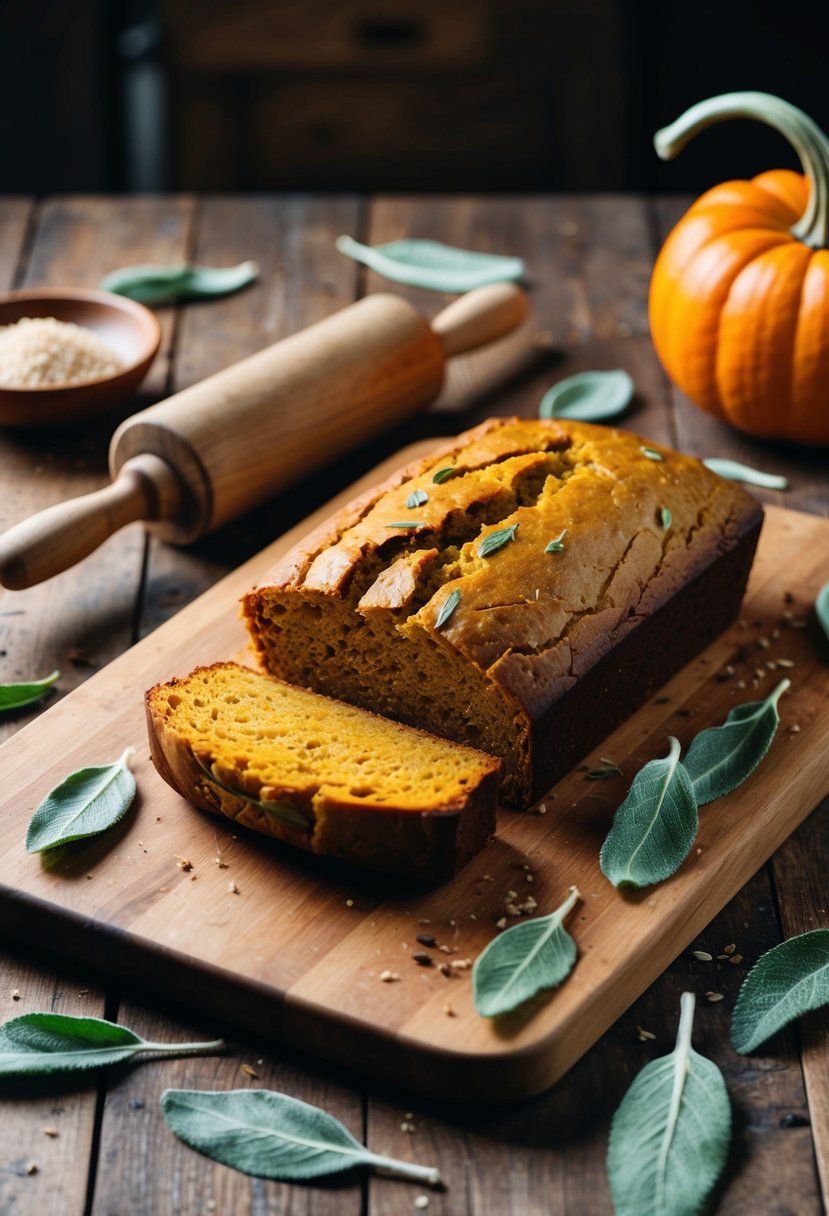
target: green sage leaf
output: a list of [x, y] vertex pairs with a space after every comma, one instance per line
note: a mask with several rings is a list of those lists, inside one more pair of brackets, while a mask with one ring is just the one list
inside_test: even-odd
[[690, 779], [679, 759], [681, 746], [675, 738], [669, 738], [669, 756], [648, 762], [635, 777], [627, 796], [616, 812], [612, 827], [600, 851], [600, 868], [614, 886], [644, 887], [665, 879], [675, 872], [691, 849], [698, 827], [697, 805]]
[[544, 418], [560, 418], [591, 422], [601, 421], [621, 414], [631, 402], [634, 391], [634, 384], [628, 373], [620, 368], [612, 371], [588, 371], [565, 378], [548, 390], [542, 398], [539, 408], [539, 417]]
[[441, 628], [452, 615], [460, 602], [461, 598], [461, 590], [455, 589], [445, 599], [439, 611], [435, 624], [435, 628]]
[[723, 725], [703, 730], [692, 740], [683, 764], [691, 780], [697, 804], [701, 806], [736, 789], [757, 767], [768, 751], [780, 720], [777, 707], [780, 698], [791, 682], [785, 678], [764, 701], [747, 703], [733, 707]]
[[714, 1063], [696, 1052], [691, 1045], [694, 995], [682, 993], [680, 1022], [674, 1052], [646, 1065], [632, 1083], [615, 1114], [611, 1126], [607, 1162], [610, 1190], [616, 1216], [698, 1216], [726, 1161], [731, 1134], [731, 1112], [724, 1078]]
[[294, 804], [287, 801], [277, 801], [262, 799], [250, 794], [243, 790], [226, 784], [219, 779], [210, 767], [197, 756], [193, 757], [210, 782], [231, 795], [256, 806], [266, 813], [292, 826], [297, 827], [305, 831], [309, 831], [313, 825], [312, 816], [304, 814], [302, 810]]
[[766, 473], [741, 463], [729, 459], [713, 458], [706, 458], [702, 462], [707, 468], [722, 478], [752, 485], [764, 488], [783, 491], [789, 489], [789, 481], [783, 476]]
[[480, 544], [477, 551], [477, 557], [486, 557], [500, 549], [515, 538], [516, 531], [519, 525], [517, 523], [507, 527], [496, 530], [488, 534]]
[[56, 670], [42, 680], [20, 683], [0, 684], [0, 712], [16, 710], [38, 701], [59, 678], [60, 672]]
[[49, 793], [33, 814], [27, 829], [26, 846], [28, 852], [35, 853], [103, 832], [120, 821], [133, 801], [136, 791], [136, 783], [128, 765], [135, 751], [131, 747], [126, 749], [118, 761], [109, 765], [84, 768], [70, 775]]
[[829, 641], [829, 582], [826, 582], [818, 592], [815, 603], [815, 611], [818, 622], [826, 637]]
[[407, 508], [414, 509], [421, 505], [425, 504], [428, 500], [428, 494], [423, 489], [415, 489], [409, 496], [406, 503]]
[[658, 509], [658, 515], [661, 528], [667, 529], [671, 527], [672, 521], [672, 514], [669, 508], [665, 506], [660, 506]]
[[787, 1024], [807, 1012], [829, 1004], [829, 929], [823, 928], [800, 934], [772, 948], [760, 957], [743, 982], [733, 1014], [731, 1028], [731, 1039], [736, 1052], [749, 1054]]
[[100, 281], [99, 288], [145, 303], [163, 303], [183, 299], [220, 297], [235, 292], [254, 281], [259, 275], [259, 265], [253, 261], [245, 261], [235, 266], [218, 268], [188, 264], [170, 266], [147, 264], [125, 267], [112, 272]]
[[568, 528], [564, 528], [557, 537], [551, 540], [545, 547], [545, 552], [550, 553], [564, 551], [565, 547], [564, 542], [568, 532]]
[[425, 526], [423, 521], [395, 521], [386, 524], [385, 526], [389, 528], [394, 528], [407, 530], [411, 530], [423, 527]]
[[124, 1061], [141, 1052], [172, 1054], [219, 1051], [225, 1046], [222, 1040], [196, 1043], [158, 1043], [147, 1041], [124, 1026], [96, 1018], [36, 1012], [13, 1019], [0, 1026], [0, 1076], [44, 1075], [61, 1074], [107, 1066]]
[[520, 280], [525, 272], [524, 262], [517, 258], [465, 250], [430, 240], [404, 239], [369, 247], [345, 235], [337, 238], [336, 247], [339, 252], [369, 267], [386, 279], [411, 286], [447, 293], [464, 293], [489, 283]]
[[440, 1183], [439, 1170], [394, 1160], [372, 1153], [352, 1135], [342, 1123], [321, 1109], [273, 1090], [245, 1089], [220, 1092], [166, 1089], [160, 1100], [167, 1126], [184, 1143], [213, 1160], [252, 1176], [288, 1181], [310, 1179], [365, 1165], [434, 1186]]
[[457, 469], [453, 466], [448, 466], [440, 469], [435, 472], [432, 477], [432, 482], [436, 484], [441, 484], [455, 476]]
[[577, 956], [576, 943], [563, 927], [563, 921], [580, 897], [577, 889], [573, 887], [562, 905], [550, 915], [520, 922], [504, 931], [491, 941], [475, 961], [472, 974], [473, 998], [475, 1009], [482, 1017], [494, 1017], [514, 1009], [541, 991], [558, 987], [571, 971]]
[[654, 462], [663, 462], [664, 458], [660, 452], [653, 448], [647, 445], [642, 445], [640, 448], [640, 452], [648, 459]]

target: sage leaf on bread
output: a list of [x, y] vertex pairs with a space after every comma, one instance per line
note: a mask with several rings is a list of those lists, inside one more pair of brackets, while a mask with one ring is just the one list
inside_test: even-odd
[[336, 239], [336, 247], [339, 252], [367, 266], [383, 277], [402, 284], [445, 293], [464, 293], [487, 284], [502, 281], [518, 281], [525, 273], [524, 262], [518, 258], [462, 249], [431, 240], [403, 239], [369, 247], [344, 234]]
[[726, 1162], [731, 1135], [731, 1116], [729, 1099], [723, 1075], [714, 1063], [694, 1050], [691, 1043], [695, 999], [688, 991], [681, 996], [681, 1015], [674, 1051], [646, 1065], [635, 1078], [614, 1115], [610, 1133], [607, 1161], [610, 1190], [616, 1216], [696, 1216], [700, 1213]]
[[620, 368], [610, 371], [588, 371], [575, 374], [560, 381], [548, 390], [543, 397], [539, 407], [539, 417], [544, 418], [559, 418], [590, 422], [602, 421], [623, 413], [633, 399], [634, 385], [628, 373]]
[[519, 525], [517, 523], [507, 527], [493, 531], [486, 536], [480, 544], [477, 551], [477, 557], [486, 557], [497, 551], [514, 539]]
[[613, 824], [600, 852], [600, 868], [614, 886], [644, 887], [659, 882], [674, 873], [688, 854], [695, 840], [698, 824], [697, 804], [691, 781], [680, 760], [680, 743], [670, 737], [668, 757], [650, 761], [636, 775], [627, 796], [615, 814]]
[[61, 673], [56, 670], [43, 679], [29, 682], [0, 684], [0, 712], [12, 711], [23, 708], [39, 700], [57, 680]]
[[545, 547], [545, 552], [549, 553], [565, 551], [565, 539], [569, 530], [564, 527], [557, 537], [553, 538]]
[[225, 783], [218, 778], [211, 768], [200, 757], [195, 756], [196, 761], [208, 780], [223, 791], [257, 807], [267, 814], [291, 826], [299, 828], [304, 831], [309, 831], [313, 825], [312, 817], [306, 814], [294, 804], [286, 801], [268, 800], [252, 795], [245, 791]]
[[424, 504], [428, 501], [428, 494], [423, 489], [415, 489], [409, 496], [406, 502], [407, 509], [414, 509]]
[[829, 581], [821, 587], [815, 602], [815, 611], [818, 622], [828, 641], [829, 639]]
[[550, 915], [523, 921], [505, 930], [490, 942], [476, 960], [472, 972], [473, 1000], [476, 1011], [483, 1017], [494, 1017], [511, 1011], [540, 992], [559, 986], [571, 971], [578, 954], [575, 943], [562, 923], [580, 897], [577, 889], [572, 887], [565, 902]]
[[189, 263], [169, 266], [150, 264], [144, 264], [125, 267], [112, 272], [104, 277], [99, 284], [100, 288], [146, 304], [153, 303], [158, 304], [183, 299], [219, 297], [235, 292], [248, 285], [258, 277], [259, 267], [255, 261], [246, 261], [232, 267], [209, 267]]
[[670, 529], [672, 522], [672, 513], [668, 507], [664, 506], [661, 506], [657, 509], [660, 526], [664, 529]]
[[789, 679], [783, 679], [764, 701], [746, 703], [733, 707], [723, 725], [702, 730], [692, 741], [685, 758], [684, 764], [692, 783], [697, 803], [701, 806], [734, 790], [755, 770], [768, 751], [780, 720], [777, 707], [780, 697], [790, 686]]
[[460, 602], [461, 598], [461, 591], [455, 588], [445, 599], [439, 611], [435, 624], [435, 628], [441, 628], [450, 618]]
[[455, 476], [457, 472], [456, 466], [445, 466], [434, 473], [432, 477], [432, 482], [436, 484], [441, 484]]
[[708, 469], [724, 479], [741, 482], [763, 488], [783, 491], [789, 489], [789, 481], [783, 476], [766, 473], [736, 461], [720, 458], [705, 458], [702, 462]]
[[424, 525], [423, 521], [393, 521], [385, 525], [386, 527], [407, 530], [411, 530], [423, 527]]
[[179, 1043], [159, 1043], [148, 1041], [125, 1027], [109, 1021], [90, 1017], [78, 1017], [49, 1012], [34, 1012], [11, 1020], [0, 1026], [0, 1076], [46, 1075], [68, 1073], [101, 1067], [122, 1062], [139, 1053], [170, 1054], [206, 1053], [224, 1049], [223, 1041]]
[[733, 1014], [731, 1028], [731, 1042], [739, 1054], [749, 1054], [787, 1024], [807, 1012], [829, 1004], [829, 929], [824, 928], [803, 933], [775, 946], [760, 957], [743, 982]]
[[396, 1176], [431, 1185], [440, 1184], [439, 1170], [381, 1156], [366, 1149], [341, 1122], [322, 1109], [278, 1092], [261, 1089], [246, 1089], [217, 1092], [167, 1089], [161, 1096], [161, 1106], [167, 1126], [184, 1143], [209, 1158], [252, 1176], [287, 1181], [311, 1179], [366, 1165]]
[[660, 452], [648, 445], [640, 445], [640, 452], [648, 459], [654, 462], [663, 462], [664, 458]]
[[136, 783], [129, 766], [135, 749], [129, 746], [116, 763], [84, 768], [71, 774], [50, 792], [37, 808], [28, 825], [26, 847], [29, 853], [38, 853], [80, 839], [99, 834], [118, 823], [132, 804], [136, 791]]

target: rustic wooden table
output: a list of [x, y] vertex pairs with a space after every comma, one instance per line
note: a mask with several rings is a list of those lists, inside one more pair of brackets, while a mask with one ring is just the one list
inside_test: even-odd
[[[380, 198], [287, 196], [248, 198], [73, 198], [0, 201], [0, 288], [96, 284], [105, 272], [128, 263], [196, 260], [220, 265], [255, 257], [263, 271], [258, 285], [230, 299], [160, 310], [165, 341], [135, 408], [151, 403], [385, 285], [335, 252], [334, 236], [345, 231], [373, 243], [409, 234], [524, 256], [531, 276], [532, 321], [524, 330], [487, 351], [458, 360], [435, 409], [187, 551], [168, 548], [130, 526], [78, 567], [35, 589], [0, 595], [0, 682], [62, 670], [57, 696], [68, 692], [354, 478], [413, 438], [456, 431], [493, 413], [534, 414], [543, 391], [555, 380], [580, 369], [622, 367], [632, 373], [638, 394], [624, 425], [696, 455], [730, 456], [790, 477], [790, 492], [760, 496], [801, 510], [827, 514], [829, 494], [825, 453], [791, 450], [742, 438], [691, 407], [666, 381], [648, 340], [646, 290], [656, 246], [685, 203], [629, 197]], [[271, 1087], [321, 1105], [340, 1117], [377, 1152], [439, 1166], [448, 1186], [429, 1196], [428, 1211], [448, 1216], [600, 1216], [611, 1211], [604, 1162], [610, 1117], [638, 1069], [672, 1046], [682, 989], [704, 992], [711, 977], [689, 952], [681, 956], [560, 1083], [540, 1098], [514, 1106], [434, 1107], [261, 1043], [235, 1041], [224, 1056], [154, 1062], [62, 1085], [4, 1083], [0, 1088], [0, 1213], [45, 1216], [165, 1216], [169, 1214], [396, 1216], [412, 1211], [421, 1187], [376, 1177], [353, 1176], [320, 1185], [290, 1186], [248, 1178], [203, 1159], [173, 1138], [163, 1123], [157, 1099], [165, 1086], [202, 1088]], [[745, 961], [738, 967], [716, 964], [723, 1003], [698, 1003], [694, 1042], [725, 1072], [734, 1114], [733, 1150], [715, 1198], [722, 1216], [822, 1213], [829, 1188], [829, 1016], [818, 1012], [771, 1041], [764, 1056], [738, 1057], [728, 1043], [729, 1014], [747, 966], [781, 938], [829, 923], [824, 878], [829, 855], [829, 802], [825, 802], [694, 943], [716, 954], [733, 941]], [[151, 1039], [206, 1038], [218, 1028], [157, 1002], [145, 1006], [126, 978], [79, 974], [49, 956], [46, 941], [42, 957], [0, 953], [0, 1018], [46, 1009], [118, 1019]], [[0, 436], [0, 529], [47, 505], [105, 484], [107, 443], [117, 418], [68, 433], [6, 432]], [[23, 712], [0, 723], [0, 739], [7, 738], [34, 716]], [[440, 297], [404, 290], [426, 313], [439, 310]], [[656, 1037], [642, 1042], [640, 1026]]]

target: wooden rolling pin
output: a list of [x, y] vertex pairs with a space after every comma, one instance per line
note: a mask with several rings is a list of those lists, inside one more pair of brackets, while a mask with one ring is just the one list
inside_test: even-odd
[[121, 527], [141, 519], [159, 537], [175, 543], [190, 543], [431, 402], [441, 390], [447, 358], [485, 344], [513, 330], [527, 315], [527, 299], [520, 287], [501, 282], [471, 291], [448, 306], [430, 325], [409, 302], [389, 294], [374, 294], [125, 420], [113, 435], [108, 456], [113, 484], [97, 492], [52, 507], [15, 526], [0, 537], [0, 583], [13, 590], [31, 586], [77, 563]]

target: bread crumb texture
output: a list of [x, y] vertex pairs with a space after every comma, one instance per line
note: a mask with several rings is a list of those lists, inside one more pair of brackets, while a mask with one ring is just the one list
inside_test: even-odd
[[498, 760], [479, 752], [277, 680], [239, 664], [225, 663], [197, 669], [188, 676], [155, 686], [146, 696], [153, 761], [165, 780], [196, 805], [228, 815], [241, 824], [316, 852], [427, 878], [454, 872], [494, 831]]
[[[639, 436], [609, 428], [551, 420], [492, 419], [363, 497], [286, 556], [242, 604], [261, 663], [276, 675], [504, 757], [503, 797], [524, 806], [531, 796], [531, 725], [636, 625], [736, 543], [760, 512], [756, 502], [740, 487], [719, 478], [698, 461], [648, 442], [649, 457]], [[480, 546], [489, 535], [515, 530], [499, 547]], [[454, 593], [458, 604], [441, 621], [441, 608]], [[546, 548], [563, 533], [563, 547]]]

